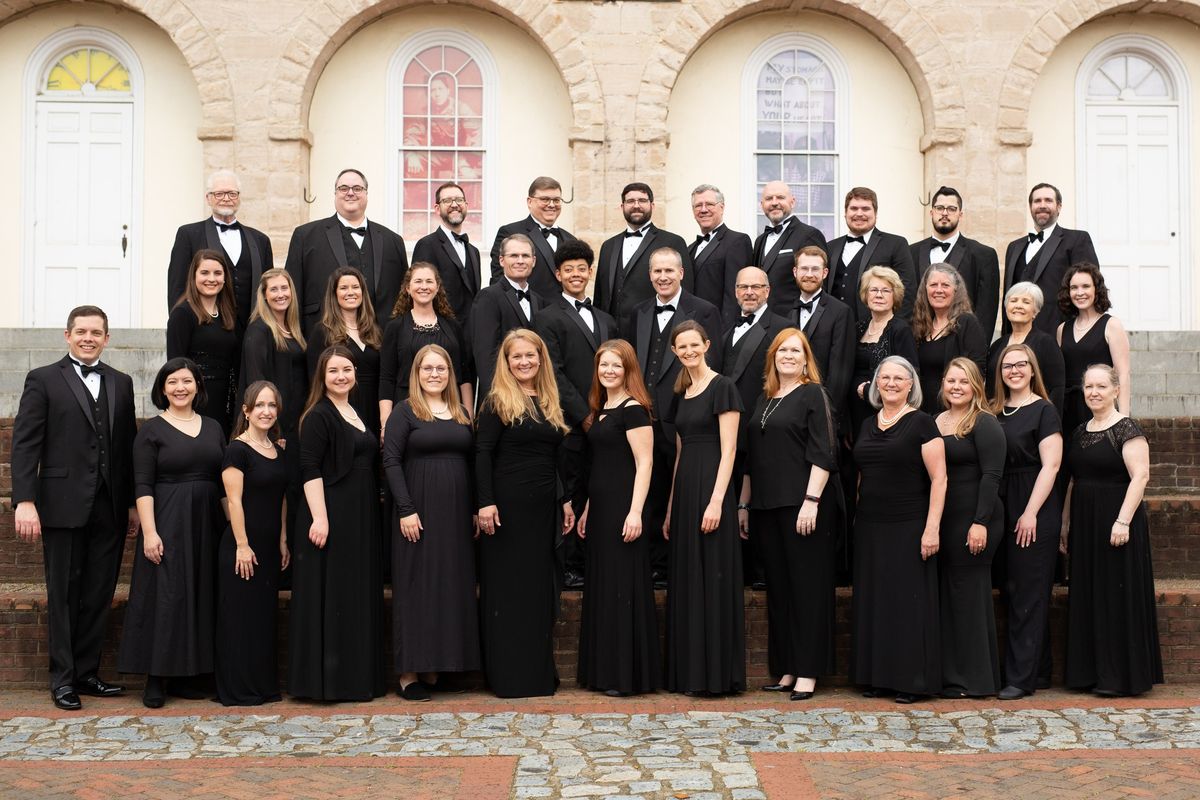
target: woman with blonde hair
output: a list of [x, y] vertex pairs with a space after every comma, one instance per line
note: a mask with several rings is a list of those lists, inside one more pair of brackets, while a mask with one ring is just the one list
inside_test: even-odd
[[241, 393], [252, 383], [262, 380], [272, 382], [279, 390], [283, 413], [279, 420], [281, 445], [286, 448], [287, 440], [295, 436], [308, 387], [308, 369], [305, 355], [306, 341], [301, 329], [298, 305], [295, 301], [295, 286], [289, 273], [281, 267], [263, 271], [256, 294], [256, 303], [243, 339], [240, 379]]
[[570, 532], [575, 521], [570, 499], [574, 487], [568, 486], [560, 497], [557, 487], [573, 471], [558, 469], [568, 429], [563, 418], [553, 367], [543, 340], [532, 330], [517, 328], [507, 333], [498, 349], [492, 386], [476, 417], [476, 488], [480, 533], [480, 607], [482, 650], [485, 677], [492, 690], [500, 697], [551, 696], [559, 683], [553, 656], [553, 627], [558, 594], [555, 584], [554, 550], [558, 536]]
[[875, 413], [867, 398], [872, 378], [883, 359], [893, 355], [903, 356], [910, 364], [918, 364], [918, 354], [910, 325], [897, 314], [903, 306], [905, 287], [898, 273], [887, 266], [873, 266], [862, 273], [859, 286], [859, 297], [870, 312], [870, 318], [858, 320], [855, 358], [849, 403], [851, 415], [850, 437], [856, 436], [863, 422]]

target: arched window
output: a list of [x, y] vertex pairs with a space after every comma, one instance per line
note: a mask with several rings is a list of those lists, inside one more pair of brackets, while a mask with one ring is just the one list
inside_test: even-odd
[[1169, 77], [1163, 69], [1143, 54], [1132, 52], [1122, 52], [1108, 58], [1094, 70], [1090, 78], [1087, 89], [1088, 100], [1104, 102], [1143, 100], [1157, 103], [1174, 99], [1174, 90]]
[[127, 94], [131, 92], [130, 73], [118, 58], [105, 50], [94, 47], [81, 47], [59, 57], [50, 68], [41, 93], [77, 93], [85, 97], [101, 94], [110, 95]]

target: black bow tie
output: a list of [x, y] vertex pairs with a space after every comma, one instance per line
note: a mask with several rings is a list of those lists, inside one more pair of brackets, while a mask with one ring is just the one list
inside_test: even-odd
[[755, 314], [748, 314], [740, 317], [737, 327], [744, 325], [752, 326], [755, 321]]
[[352, 234], [357, 234], [361, 235], [365, 237], [368, 229], [364, 226], [360, 227], [353, 227], [345, 226], [347, 231]]
[[215, 222], [219, 232], [226, 232], [230, 230], [240, 230], [242, 226], [236, 221], [229, 223]]
[[860, 244], [865, 244], [865, 240], [863, 236], [847, 236], [846, 241], [847, 244], [856, 242]]
[[91, 374], [102, 374], [101, 364], [97, 363], [93, 365], [87, 365], [73, 359], [72, 358], [72, 363], [76, 365], [79, 369], [83, 378], [87, 378]]
[[457, 233], [451, 232], [453, 239], [465, 246], [469, 243], [469, 239], [468, 234], [464, 233]]
[[643, 230], [639, 230], [635, 231], [629, 231], [627, 230], [624, 234], [625, 238], [636, 237], [643, 237]]
[[674, 313], [675, 309], [674, 305], [669, 303], [664, 305], [656, 305], [656, 314], [669, 313]]
[[1038, 231], [1037, 233], [1028, 233], [1028, 239], [1031, 244], [1034, 241], [1044, 241], [1044, 231]]
[[941, 241], [933, 240], [932, 247], [939, 248], [945, 252], [949, 250], [951, 245], [950, 241]]
[[515, 289], [515, 291], [518, 301], [522, 300], [531, 301], [531, 296], [529, 290], [525, 290]]
[[816, 297], [811, 300], [806, 302], [801, 300], [798, 300], [795, 305], [796, 308], [806, 312], [812, 312], [816, 303]]
[[695, 245], [703, 241], [705, 242], [710, 241], [712, 233], [707, 233], [705, 234], [696, 236]]
[[765, 226], [764, 230], [764, 234], [780, 234], [783, 230], [786, 224], [782, 222], [776, 225], [769, 225]]
[[585, 308], [590, 310], [592, 306], [592, 302], [591, 298], [585, 298], [583, 301], [575, 300], [574, 305], [577, 310], [583, 309]]
[[559, 228], [555, 227], [545, 227], [540, 230], [542, 234], [547, 240], [552, 235], [558, 238], [561, 238], [561, 232]]

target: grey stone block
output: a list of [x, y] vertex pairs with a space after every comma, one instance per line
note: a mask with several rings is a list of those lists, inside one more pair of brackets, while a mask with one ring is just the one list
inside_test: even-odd
[[1159, 350], [1131, 352], [1131, 365], [1135, 380], [1137, 375], [1145, 373], [1193, 373], [1200, 372], [1200, 358], [1196, 352], [1191, 352]]

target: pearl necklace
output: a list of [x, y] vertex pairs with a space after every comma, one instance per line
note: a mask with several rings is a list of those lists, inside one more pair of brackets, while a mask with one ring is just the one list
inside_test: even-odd
[[901, 407], [900, 411], [893, 417], [889, 420], [884, 414], [882, 407], [877, 414], [880, 427], [884, 428], [889, 427], [897, 422], [901, 418], [904, 416], [908, 409], [907, 405]]
[[1005, 416], [1011, 416], [1021, 409], [1035, 400], [1036, 396], [1031, 393], [1030, 396], [1014, 407], [1012, 411], [1002, 408], [1002, 414]]
[[166, 414], [171, 417], [177, 420], [182, 421], [191, 421], [195, 419], [197, 415], [193, 408], [191, 416], [187, 417], [183, 417], [176, 414], [172, 412], [170, 408], [166, 408], [168, 409], [164, 409]]
[[265, 443], [260, 443], [256, 438], [250, 436], [246, 433], [244, 433], [237, 438], [242, 441], [265, 451], [266, 452], [270, 452], [274, 450], [274, 445], [268, 438]]

